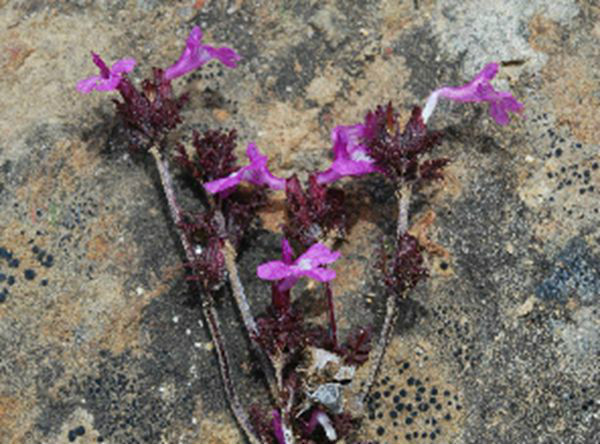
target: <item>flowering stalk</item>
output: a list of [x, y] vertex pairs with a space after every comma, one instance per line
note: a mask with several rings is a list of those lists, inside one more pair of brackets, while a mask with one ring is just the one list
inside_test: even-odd
[[[214, 307], [214, 300], [211, 293], [208, 291], [200, 295], [203, 314], [208, 322], [210, 332], [217, 354], [221, 376], [229, 403], [236, 420], [252, 444], [262, 444], [260, 440], [254, 431], [248, 415], [242, 406], [231, 379], [229, 367], [229, 362], [220, 326], [218, 315]], [[168, 160], [160, 153], [156, 147], [152, 147], [150, 151], [153, 156], [161, 180], [161, 184], [173, 221], [176, 226], [180, 225], [183, 219], [181, 210], [176, 201], [172, 178], [169, 168]], [[188, 262], [193, 264], [196, 255], [190, 243], [184, 233], [178, 229], [178, 235]]]

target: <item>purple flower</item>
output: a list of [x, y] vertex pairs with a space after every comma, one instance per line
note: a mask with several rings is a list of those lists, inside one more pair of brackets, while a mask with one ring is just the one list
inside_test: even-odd
[[347, 126], [338, 126], [333, 129], [332, 136], [334, 159], [329, 169], [317, 175], [317, 182], [321, 184], [333, 182], [345, 176], [360, 175], [371, 173], [379, 170], [375, 165], [373, 159], [369, 156], [367, 147], [359, 142], [365, 136], [365, 127], [361, 124]]
[[92, 60], [100, 70], [100, 75], [92, 76], [78, 82], [76, 89], [80, 92], [86, 94], [94, 90], [104, 91], [116, 90], [121, 80], [122, 73], [127, 73], [133, 70], [136, 63], [135, 59], [131, 58], [126, 58], [119, 60], [113, 64], [110, 69], [97, 53], [92, 52]]
[[280, 292], [290, 289], [300, 277], [307, 276], [321, 282], [327, 282], [333, 280], [336, 276], [336, 271], [322, 267], [322, 265], [329, 264], [337, 260], [342, 255], [338, 252], [334, 252], [330, 250], [324, 245], [320, 243], [313, 244], [309, 249], [292, 262], [292, 258], [291, 249], [286, 239], [282, 243], [283, 255], [283, 260], [277, 261], [273, 261], [262, 264], [257, 268], [257, 275], [264, 280], [278, 280], [282, 281], [279, 287]]
[[266, 185], [272, 189], [277, 190], [285, 189], [285, 179], [279, 178], [271, 174], [267, 166], [268, 157], [265, 155], [262, 156], [255, 143], [250, 143], [247, 148], [246, 154], [250, 161], [249, 165], [243, 167], [227, 176], [204, 184], [205, 189], [212, 194], [224, 191], [228, 189], [236, 186], [243, 180], [258, 185]]
[[522, 111], [524, 106], [514, 98], [510, 92], [496, 91], [489, 82], [496, 76], [500, 66], [496, 63], [488, 63], [472, 81], [461, 87], [443, 87], [431, 93], [422, 112], [423, 121], [426, 123], [435, 108], [439, 97], [443, 97], [452, 100], [463, 102], [480, 102], [485, 101], [490, 104], [489, 112], [492, 118], [500, 125], [507, 125], [510, 119], [508, 111], [517, 113]]
[[207, 45], [201, 44], [202, 38], [202, 30], [196, 25], [192, 30], [186, 42], [186, 46], [178, 60], [165, 71], [165, 76], [167, 80], [171, 80], [175, 78], [197, 69], [212, 59], [218, 59], [226, 66], [232, 68], [236, 67], [236, 62], [240, 60], [240, 56], [232, 49], [227, 47], [217, 48]]

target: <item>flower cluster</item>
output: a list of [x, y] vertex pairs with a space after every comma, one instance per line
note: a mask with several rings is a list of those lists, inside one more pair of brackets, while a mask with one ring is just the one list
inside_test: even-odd
[[230, 48], [217, 48], [202, 44], [202, 31], [196, 26], [192, 30], [187, 40], [185, 48], [177, 61], [166, 69], [154, 69], [153, 78], [143, 82], [140, 92], [127, 77], [126, 73], [131, 72], [137, 62], [132, 58], [126, 58], [116, 61], [110, 69], [99, 55], [92, 51], [92, 59], [100, 71], [100, 75], [95, 75], [82, 80], [77, 84], [76, 89], [85, 94], [94, 91], [108, 91], [117, 90], [123, 98], [123, 102], [115, 101], [119, 113], [129, 134], [130, 147], [136, 150], [145, 150], [154, 146], [160, 149], [164, 147], [167, 135], [181, 122], [180, 111], [187, 100], [186, 94], [176, 98], [172, 91], [171, 80], [200, 68], [210, 60], [217, 59], [227, 67], [234, 68], [240, 59], [239, 55]]

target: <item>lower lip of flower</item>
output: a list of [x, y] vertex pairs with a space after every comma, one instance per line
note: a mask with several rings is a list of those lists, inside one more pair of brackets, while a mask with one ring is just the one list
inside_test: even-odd
[[312, 268], [312, 264], [310, 259], [301, 259], [295, 267], [301, 270], [309, 270]]
[[368, 154], [363, 151], [357, 150], [358, 151], [354, 151], [351, 155], [351, 159], [354, 161], [373, 162], [373, 160]]

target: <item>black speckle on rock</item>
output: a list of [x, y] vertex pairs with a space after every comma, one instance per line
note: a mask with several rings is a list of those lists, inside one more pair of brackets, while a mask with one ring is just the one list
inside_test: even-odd
[[6, 259], [7, 261], [11, 259], [12, 257], [12, 253], [4, 247], [0, 247], [0, 258]]
[[8, 266], [12, 268], [18, 268], [20, 264], [20, 260], [18, 258], [14, 258], [10, 260]]
[[48, 268], [52, 267], [54, 263], [54, 259], [53, 255], [49, 254], [48, 254], [42, 264], [44, 267]]
[[35, 278], [36, 274], [36, 273], [34, 270], [30, 269], [26, 269], [24, 272], [24, 276], [26, 280], [32, 280]]

